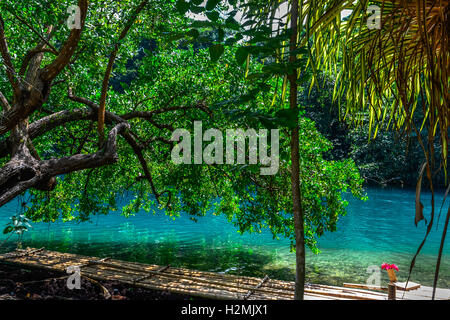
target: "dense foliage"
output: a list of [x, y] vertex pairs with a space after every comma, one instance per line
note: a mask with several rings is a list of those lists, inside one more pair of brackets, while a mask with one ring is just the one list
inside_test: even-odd
[[[151, 212], [161, 209], [171, 215], [186, 213], [194, 218], [210, 212], [224, 214], [244, 232], [270, 228], [274, 235], [294, 238], [289, 183], [288, 131], [291, 114], [283, 112], [283, 80], [278, 77], [267, 79], [267, 83], [249, 81], [248, 73], [264, 72], [268, 69], [257, 60], [244, 67], [234, 46], [223, 48], [214, 43], [236, 38], [233, 32], [207, 28], [191, 29], [192, 21], [179, 13], [179, 2], [151, 1], [142, 10], [125, 37], [118, 42], [119, 35], [131, 13], [141, 3], [137, 1], [104, 1], [90, 4], [81, 39], [68, 67], [53, 80], [49, 99], [29, 117], [30, 126], [52, 116], [56, 121], [32, 138], [34, 148], [42, 159], [56, 159], [75, 154], [92, 154], [98, 150], [96, 118], [89, 113], [92, 108], [96, 112], [103, 93], [101, 89], [111, 50], [120, 43], [108, 90], [105, 119], [107, 131], [112, 130], [119, 116], [130, 124], [130, 129], [118, 139], [117, 162], [112, 165], [72, 171], [57, 177], [54, 189], [46, 191], [29, 189], [23, 196], [27, 206], [26, 215], [35, 221], [76, 220], [84, 221], [96, 214], [107, 214], [115, 210], [127, 216], [143, 210]], [[355, 196], [363, 197], [359, 173], [352, 160], [328, 161], [322, 156], [333, 147], [317, 130], [312, 120], [300, 115], [302, 178], [302, 189], [305, 203], [307, 244], [315, 251], [316, 237], [327, 231], [334, 231], [339, 216], [345, 214], [346, 203], [342, 194], [350, 190]], [[174, 145], [170, 140], [172, 131], [177, 128], [192, 130], [194, 120], [202, 120], [204, 129], [217, 128], [224, 131], [229, 128], [280, 128], [280, 171], [275, 176], [259, 176], [259, 165], [174, 165], [169, 156]], [[57, 52], [67, 36], [65, 4], [57, 1], [41, 1], [39, 5], [31, 1], [7, 2], [0, 4], [10, 51], [17, 70], [24, 54], [40, 40], [48, 25], [56, 26], [48, 41]], [[13, 93], [2, 70], [0, 91], [8, 98]], [[53, 52], [44, 52], [43, 65], [52, 62]], [[69, 120], [61, 120], [63, 114], [82, 114]], [[210, 12], [209, 17], [218, 23], [223, 19]], [[223, 27], [234, 27], [232, 20], [226, 20]], [[272, 98], [275, 92], [281, 97], [275, 105]], [[5, 155], [3, 164], [10, 159]], [[3, 135], [4, 142], [10, 135]]]

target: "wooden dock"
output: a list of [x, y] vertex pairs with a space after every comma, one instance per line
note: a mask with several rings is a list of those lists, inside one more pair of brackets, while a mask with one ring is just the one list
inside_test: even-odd
[[[200, 298], [215, 299], [270, 300], [288, 300], [294, 298], [294, 282], [271, 279], [267, 276], [263, 278], [240, 276], [191, 270], [166, 266], [152, 265], [118, 260], [107, 258], [98, 258], [66, 253], [55, 252], [42, 249], [27, 248], [0, 255], [0, 262], [5, 263], [19, 265], [26, 268], [37, 268], [66, 273], [68, 266], [78, 266], [81, 271], [81, 275], [99, 281], [117, 281], [131, 286], [157, 290], [162, 290]], [[305, 290], [305, 299], [310, 300], [387, 300], [387, 294], [382, 291], [376, 291], [354, 288], [346, 288], [323, 285], [306, 285]], [[431, 299], [431, 287], [422, 287], [419, 289], [405, 292], [404, 299]], [[450, 289], [438, 289], [437, 299], [450, 300]], [[402, 300], [404, 291], [397, 291], [397, 298]]]

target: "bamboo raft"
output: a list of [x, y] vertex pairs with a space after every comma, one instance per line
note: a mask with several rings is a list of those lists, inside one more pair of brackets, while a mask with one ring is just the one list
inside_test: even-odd
[[[289, 300], [294, 298], [294, 282], [271, 279], [267, 276], [263, 278], [230, 275], [226, 274], [191, 270], [166, 266], [161, 266], [104, 258], [89, 257], [80, 255], [50, 251], [43, 249], [27, 248], [0, 255], [0, 262], [31, 268], [36, 268], [65, 273], [69, 266], [78, 266], [81, 271], [81, 275], [97, 281], [115, 281], [132, 286], [149, 289], [166, 291], [176, 294], [188, 295], [194, 297], [210, 299], [267, 300]], [[305, 299], [314, 300], [387, 300], [387, 293], [354, 288], [345, 288], [323, 285], [315, 285], [307, 284], [305, 288]], [[450, 294], [445, 298], [450, 299]], [[401, 298], [401, 293], [397, 295]]]

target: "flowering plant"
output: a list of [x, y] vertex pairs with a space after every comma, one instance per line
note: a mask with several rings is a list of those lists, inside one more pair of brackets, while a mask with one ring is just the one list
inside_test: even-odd
[[381, 269], [386, 270], [395, 269], [393, 270], [399, 271], [398, 265], [397, 267], [395, 264], [393, 264], [384, 263], [381, 265]]

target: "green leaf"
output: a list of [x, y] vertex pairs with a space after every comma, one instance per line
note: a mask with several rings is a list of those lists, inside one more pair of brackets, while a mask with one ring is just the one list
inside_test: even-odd
[[190, 12], [191, 11], [194, 13], [199, 14], [203, 12], [204, 10], [204, 8], [199, 6], [195, 6], [194, 4], [191, 4], [190, 8]]
[[178, 0], [176, 4], [176, 7], [179, 12], [184, 15], [189, 9], [189, 3], [184, 0]]
[[245, 47], [241, 47], [237, 49], [235, 56], [236, 62], [240, 65], [242, 65], [247, 59], [249, 54], [247, 49]]
[[194, 21], [190, 26], [193, 28], [200, 28], [209, 27], [213, 24], [209, 21]]
[[217, 44], [210, 47], [209, 50], [211, 61], [214, 62], [218, 61], [224, 52], [225, 49], [223, 45], [219, 44]]
[[206, 12], [206, 16], [207, 16], [209, 20], [214, 21], [214, 22], [218, 20], [219, 16], [219, 13], [215, 11], [211, 12]]
[[298, 109], [281, 109], [275, 113], [275, 118], [277, 122], [283, 126], [287, 127], [290, 129], [296, 128], [298, 125]]
[[257, 22], [254, 20], [250, 20], [252, 19], [248, 20], [243, 24], [242, 23], [242, 27], [251, 26], [249, 25], [253, 25]]
[[229, 38], [225, 41], [225, 45], [228, 46], [232, 46], [237, 42], [235, 38]]
[[7, 234], [12, 232], [14, 229], [12, 226], [8, 226], [3, 230], [3, 234]]
[[239, 30], [240, 29], [240, 25], [239, 24], [234, 18], [230, 16], [226, 21], [226, 26], [230, 28], [231, 29], [235, 30]]
[[300, 77], [298, 78], [297, 83], [297, 84], [302, 85], [306, 84], [310, 79], [311, 77], [311, 75], [307, 73], [305, 73]]
[[198, 38], [200, 34], [198, 30], [196, 29], [192, 29], [188, 31], [187, 35], [193, 37], [195, 39], [197, 39]]
[[[258, 86], [260, 90], [261, 91], [266, 93], [270, 92], [270, 91], [272, 88], [269, 84], [265, 83], [261, 83], [259, 84], [258, 85]], [[262, 74], [261, 73], [262, 77], [266, 77], [266, 75]]]
[[223, 42], [225, 35], [225, 33], [223, 29], [221, 28], [219, 28], [218, 31], [218, 42]]
[[301, 48], [298, 48], [292, 51], [290, 51], [290, 54], [294, 54], [299, 55], [299, 54], [306, 55], [309, 53], [308, 49], [304, 47], [299, 47]]
[[208, 0], [206, 6], [206, 10], [210, 11], [214, 10], [214, 9], [220, 1], [221, 0]]

